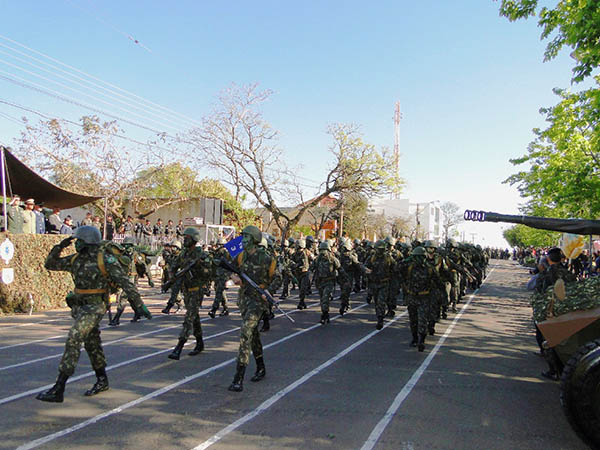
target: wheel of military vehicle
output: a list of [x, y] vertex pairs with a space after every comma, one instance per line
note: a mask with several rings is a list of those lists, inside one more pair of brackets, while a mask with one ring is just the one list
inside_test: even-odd
[[594, 448], [600, 449], [600, 338], [582, 346], [569, 360], [564, 369], [561, 381], [561, 404], [568, 420], [573, 428], [582, 439]]

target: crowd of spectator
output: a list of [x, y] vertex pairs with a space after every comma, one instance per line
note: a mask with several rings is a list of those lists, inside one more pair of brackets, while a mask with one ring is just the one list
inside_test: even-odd
[[[594, 250], [591, 257], [588, 249], [584, 249], [576, 258], [568, 259], [562, 254], [561, 264], [578, 279], [581, 280], [591, 276], [596, 276], [600, 275], [600, 251]], [[530, 272], [533, 274], [538, 273], [541, 268], [548, 268], [547, 256], [550, 248], [532, 248], [523, 249], [515, 249], [513, 253], [513, 259], [518, 260], [520, 264], [524, 264], [530, 261], [535, 261], [535, 268]]]
[[177, 225], [170, 219], [165, 225], [160, 218], [153, 224], [147, 219], [139, 219], [136, 223], [131, 215], [117, 223], [112, 215], [107, 215], [105, 225], [103, 218], [87, 212], [85, 218], [78, 223], [74, 223], [73, 218], [69, 215], [61, 217], [61, 209], [57, 207], [51, 209], [45, 208], [43, 203], [30, 198], [23, 203], [18, 195], [14, 195], [7, 205], [7, 227], [4, 226], [3, 217], [0, 217], [0, 230], [16, 234], [52, 234], [71, 235], [78, 226], [87, 225], [97, 227], [106, 240], [119, 242], [128, 236], [134, 237], [139, 245], [155, 248], [173, 240], [183, 240], [184, 225], [181, 219]]

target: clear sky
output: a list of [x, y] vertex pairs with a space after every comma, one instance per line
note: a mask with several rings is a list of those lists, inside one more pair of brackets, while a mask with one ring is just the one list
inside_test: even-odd
[[[531, 129], [545, 125], [538, 108], [557, 103], [551, 88], [570, 86], [571, 61], [566, 52], [551, 62], [543, 63], [544, 47], [536, 19], [511, 23], [498, 15], [498, 1], [486, 0], [303, 1], [252, 1], [209, 2], [203, 0], [174, 2], [93, 0], [19, 1], [0, 0], [3, 19], [0, 41], [0, 75], [29, 80], [116, 113], [115, 109], [14, 68], [27, 66], [14, 58], [31, 59], [6, 48], [21, 49], [14, 41], [195, 120], [209, 113], [217, 94], [232, 83], [256, 83], [275, 92], [264, 109], [265, 117], [281, 134], [281, 145], [291, 166], [303, 164], [302, 176], [320, 183], [330, 162], [326, 126], [334, 121], [360, 124], [367, 142], [392, 148], [394, 140], [393, 115], [396, 100], [402, 103], [400, 174], [408, 181], [404, 195], [415, 202], [451, 201], [465, 208], [517, 213], [520, 200], [517, 191], [501, 182], [517, 170], [508, 160], [523, 154], [533, 137]], [[0, 100], [10, 101], [73, 121], [91, 112], [57, 100], [0, 78]], [[37, 118], [0, 103], [0, 142], [11, 146], [21, 127], [4, 116]], [[468, 237], [486, 245], [505, 245], [498, 224], [474, 224], [464, 229]], [[150, 127], [172, 132], [166, 120], [175, 118], [165, 114], [152, 123], [150, 117], [134, 118]], [[137, 139], [148, 137], [143, 130], [123, 124], [127, 135]], [[54, 79], [58, 77], [28, 66], [29, 71]]]

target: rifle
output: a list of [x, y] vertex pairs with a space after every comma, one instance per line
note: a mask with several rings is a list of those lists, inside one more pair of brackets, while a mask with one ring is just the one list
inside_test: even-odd
[[161, 289], [163, 293], [167, 292], [176, 281], [186, 275], [198, 261], [198, 259], [194, 259], [175, 273], [173, 277], [164, 284]]
[[279, 304], [272, 296], [268, 290], [262, 288], [253, 280], [245, 273], [239, 269], [233, 266], [227, 261], [223, 259], [219, 259], [219, 266], [234, 273], [235, 273], [248, 283], [251, 287], [257, 291], [260, 295], [265, 297], [269, 303], [277, 309], [281, 313], [293, 323], [295, 322], [285, 311], [280, 308]]

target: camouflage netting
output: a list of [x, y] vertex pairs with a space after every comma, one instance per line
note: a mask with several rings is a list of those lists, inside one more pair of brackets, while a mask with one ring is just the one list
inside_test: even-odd
[[[14, 267], [14, 281], [10, 284], [5, 284], [0, 281], [0, 314], [5, 314], [23, 312], [28, 312], [30, 308], [30, 294], [34, 301], [33, 310], [37, 311], [66, 306], [65, 297], [68, 292], [74, 288], [70, 274], [66, 272], [50, 272], [44, 268], [45, 259], [52, 247], [67, 236], [53, 235], [9, 234], [9, 239], [15, 247], [14, 257], [7, 264], [0, 258], [0, 269], [7, 267]], [[63, 251], [62, 255], [67, 255], [75, 252], [72, 245]], [[0, 244], [6, 239], [8, 233], [0, 233]]]
[[[592, 277], [584, 280], [565, 284], [567, 297], [562, 301], [554, 300], [553, 315], [558, 316], [570, 312], [580, 310], [586, 310], [600, 307], [600, 277]], [[531, 302], [533, 310], [534, 319], [539, 322], [546, 320], [548, 313], [548, 309], [553, 296], [553, 287], [551, 286], [542, 294], [535, 292], [532, 297]]]

